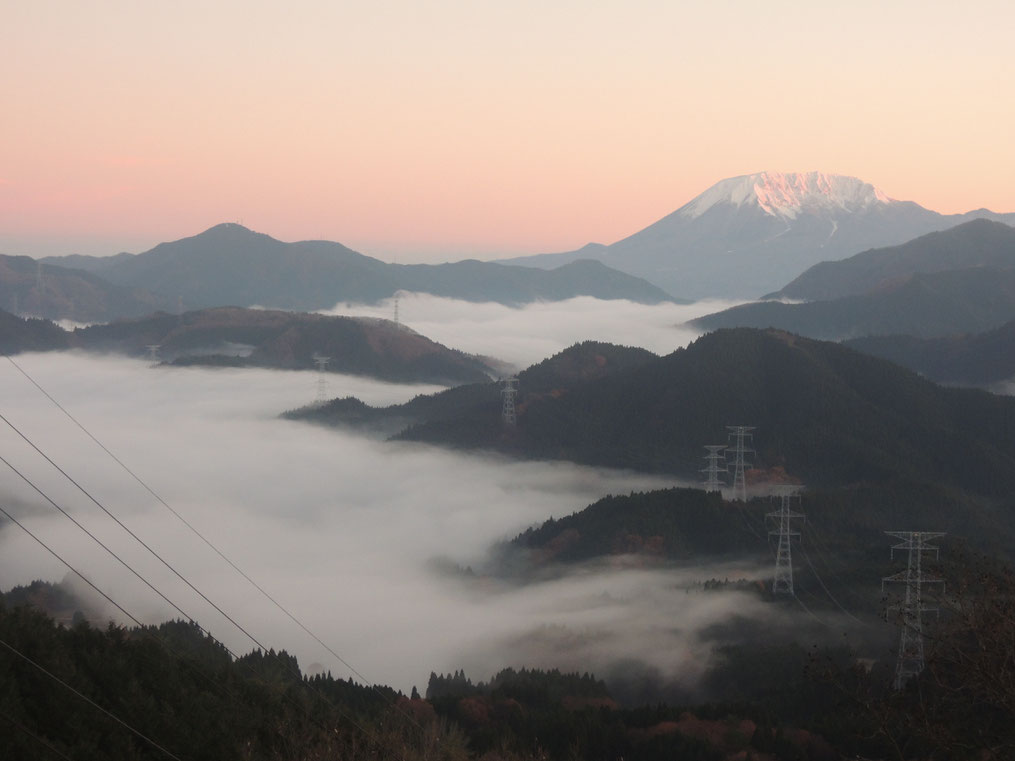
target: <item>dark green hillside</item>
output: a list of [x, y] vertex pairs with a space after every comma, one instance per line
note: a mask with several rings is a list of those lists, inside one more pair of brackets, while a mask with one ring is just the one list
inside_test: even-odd
[[672, 354], [624, 372], [543, 393], [520, 386], [517, 429], [508, 435], [496, 423], [497, 407], [464, 411], [409, 428], [402, 438], [459, 446], [482, 446], [536, 458], [568, 459], [584, 463], [676, 474], [697, 479], [704, 444], [724, 441], [726, 424], [756, 425], [757, 466], [764, 469], [781, 469], [810, 485], [837, 485], [902, 478], [946, 484], [1007, 499], [1015, 488], [1015, 400], [970, 390], [942, 388], [888, 362], [830, 343], [810, 340], [777, 331], [719, 330]]
[[[893, 541], [884, 531], [917, 526], [946, 532], [943, 561], [953, 579], [962, 573], [952, 568], [963, 552], [953, 549], [973, 545], [993, 555], [1015, 557], [1015, 513], [998, 511], [994, 502], [938, 486], [899, 480], [838, 488], [805, 490], [793, 500], [792, 507], [807, 517], [793, 526], [802, 533], [794, 549], [798, 592], [808, 597], [808, 603], [820, 607], [835, 607], [827, 592], [852, 611], [876, 616], [882, 606], [880, 580], [892, 566], [889, 549]], [[534, 526], [499, 548], [494, 573], [526, 576], [552, 565], [577, 563], [627, 554], [646, 562], [663, 562], [685, 566], [728, 560], [759, 562], [763, 567], [773, 563], [775, 545], [767, 533], [777, 527], [764, 515], [779, 508], [776, 498], [757, 497], [742, 505], [723, 501], [720, 496], [697, 489], [676, 488], [604, 498], [572, 515]]]
[[524, 565], [537, 567], [550, 563], [574, 563], [612, 555], [633, 554], [685, 563], [728, 556], [732, 557], [759, 556], [766, 552], [765, 544], [758, 542], [758, 533], [766, 530], [755, 509], [740, 512], [716, 493], [708, 494], [698, 489], [669, 489], [623, 496], [608, 496], [578, 512], [560, 519], [550, 519], [538, 527], [529, 529], [511, 541], [512, 548], [524, 550]]
[[973, 335], [962, 335], [932, 339], [922, 339], [905, 335], [867, 337], [845, 342], [850, 348], [884, 358], [911, 369], [937, 382], [966, 385], [989, 385], [1015, 377], [1015, 320], [993, 330]]

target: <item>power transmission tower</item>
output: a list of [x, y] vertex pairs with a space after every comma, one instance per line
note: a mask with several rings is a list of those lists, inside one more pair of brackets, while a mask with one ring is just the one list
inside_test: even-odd
[[726, 445], [704, 445], [708, 453], [704, 458], [707, 464], [700, 472], [706, 473], [705, 488], [705, 492], [720, 492], [721, 488], [724, 484], [721, 480], [719, 474], [728, 472], [728, 468], [725, 460], [725, 455], [721, 453], [726, 449]]
[[920, 674], [925, 666], [922, 612], [937, 612], [936, 608], [924, 607], [922, 599], [922, 585], [930, 583], [944, 583], [943, 579], [924, 574], [922, 567], [923, 552], [933, 552], [936, 560], [939, 549], [926, 541], [944, 536], [946, 532], [887, 531], [886, 534], [904, 540], [891, 548], [892, 559], [896, 550], [906, 550], [908, 554], [907, 570], [882, 579], [882, 593], [886, 583], [900, 582], [906, 585], [902, 604], [893, 608], [901, 611], [901, 633], [894, 685], [896, 690], [901, 690], [911, 678]]
[[791, 543], [793, 537], [800, 537], [800, 532], [792, 530], [792, 519], [805, 519], [803, 514], [793, 511], [790, 507], [790, 501], [796, 492], [796, 487], [788, 486], [776, 487], [780, 498], [780, 507], [778, 511], [768, 513], [766, 517], [778, 520], [778, 531], [769, 531], [769, 536], [775, 536], [779, 537], [772, 587], [773, 595], [783, 594], [794, 595], [793, 567], [792, 562]]
[[754, 450], [745, 446], [745, 442], [749, 439], [753, 444], [753, 435], [749, 432], [755, 430], [754, 426], [726, 426], [731, 433], [727, 434], [734, 440], [733, 450], [734, 454], [734, 474], [732, 486], [733, 490], [733, 500], [747, 501], [746, 492], [745, 467], [750, 467], [750, 463], [745, 463], [745, 453], [754, 453]]
[[504, 386], [501, 392], [502, 396], [502, 421], [505, 426], [511, 428], [515, 428], [517, 420], [516, 416], [515, 401], [517, 393], [516, 385], [518, 380], [514, 375], [504, 380]]
[[330, 357], [320, 355], [315, 353], [312, 358], [316, 365], [318, 372], [316, 404], [321, 405], [327, 401], [327, 377], [326, 372]]
[[151, 344], [146, 346], [148, 353], [148, 358], [153, 366], [158, 365], [160, 360], [159, 353], [161, 347], [160, 344]]
[[397, 290], [394, 295], [393, 316], [393, 321], [397, 329], [400, 325], [399, 316], [399, 293]]

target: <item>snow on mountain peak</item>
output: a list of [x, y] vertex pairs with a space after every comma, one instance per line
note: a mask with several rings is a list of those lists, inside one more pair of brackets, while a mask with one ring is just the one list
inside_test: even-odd
[[683, 217], [696, 218], [718, 204], [727, 204], [739, 207], [745, 204], [756, 206], [769, 215], [794, 220], [803, 210], [842, 210], [852, 212], [893, 201], [889, 197], [875, 187], [856, 178], [819, 172], [797, 173], [761, 172], [722, 180], [681, 208], [679, 212]]

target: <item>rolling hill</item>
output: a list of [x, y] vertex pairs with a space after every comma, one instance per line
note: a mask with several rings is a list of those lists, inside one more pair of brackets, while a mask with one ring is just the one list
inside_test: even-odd
[[386, 320], [222, 307], [177, 315], [159, 314], [139, 320], [123, 321], [75, 330], [69, 339], [72, 347], [144, 355], [147, 345], [158, 344], [161, 359], [176, 364], [310, 369], [315, 367], [314, 354], [330, 357], [329, 371], [368, 375], [393, 381], [448, 384], [469, 383], [487, 379], [492, 372], [482, 360], [438, 344], [407, 328]]
[[159, 345], [159, 359], [175, 365], [198, 365], [214, 367], [257, 367], [287, 369], [316, 369], [314, 355], [329, 356], [328, 371], [366, 375], [390, 381], [452, 385], [485, 381], [495, 372], [483, 360], [446, 347], [405, 327], [386, 320], [222, 307], [177, 315], [160, 313], [141, 319], [125, 320], [66, 331], [48, 320], [20, 318], [0, 310], [0, 350], [7, 353], [72, 349], [119, 353], [139, 357], [147, 355], [149, 345]]

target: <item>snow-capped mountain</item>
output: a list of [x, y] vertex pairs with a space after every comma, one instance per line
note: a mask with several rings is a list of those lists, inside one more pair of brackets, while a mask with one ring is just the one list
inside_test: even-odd
[[757, 207], [769, 215], [789, 220], [796, 219], [801, 213], [830, 212], [861, 212], [879, 204], [890, 204], [892, 200], [877, 188], [856, 178], [817, 172], [787, 174], [763, 172], [756, 174], [730, 178], [719, 182], [677, 211], [682, 217], [697, 218], [717, 205], [731, 205], [739, 208], [745, 205]]
[[982, 217], [1015, 224], [1015, 214], [997, 214], [983, 209], [959, 215], [943, 215], [907, 201], [896, 201], [870, 184], [856, 178], [819, 172], [797, 173], [762, 172], [722, 180], [669, 215], [629, 237], [605, 247], [587, 246], [579, 251], [517, 258], [510, 262], [550, 268], [580, 258], [596, 258], [612, 267], [647, 279], [676, 296], [688, 298], [756, 298], [776, 290], [817, 262], [844, 258], [871, 248], [899, 244], [918, 236]]

